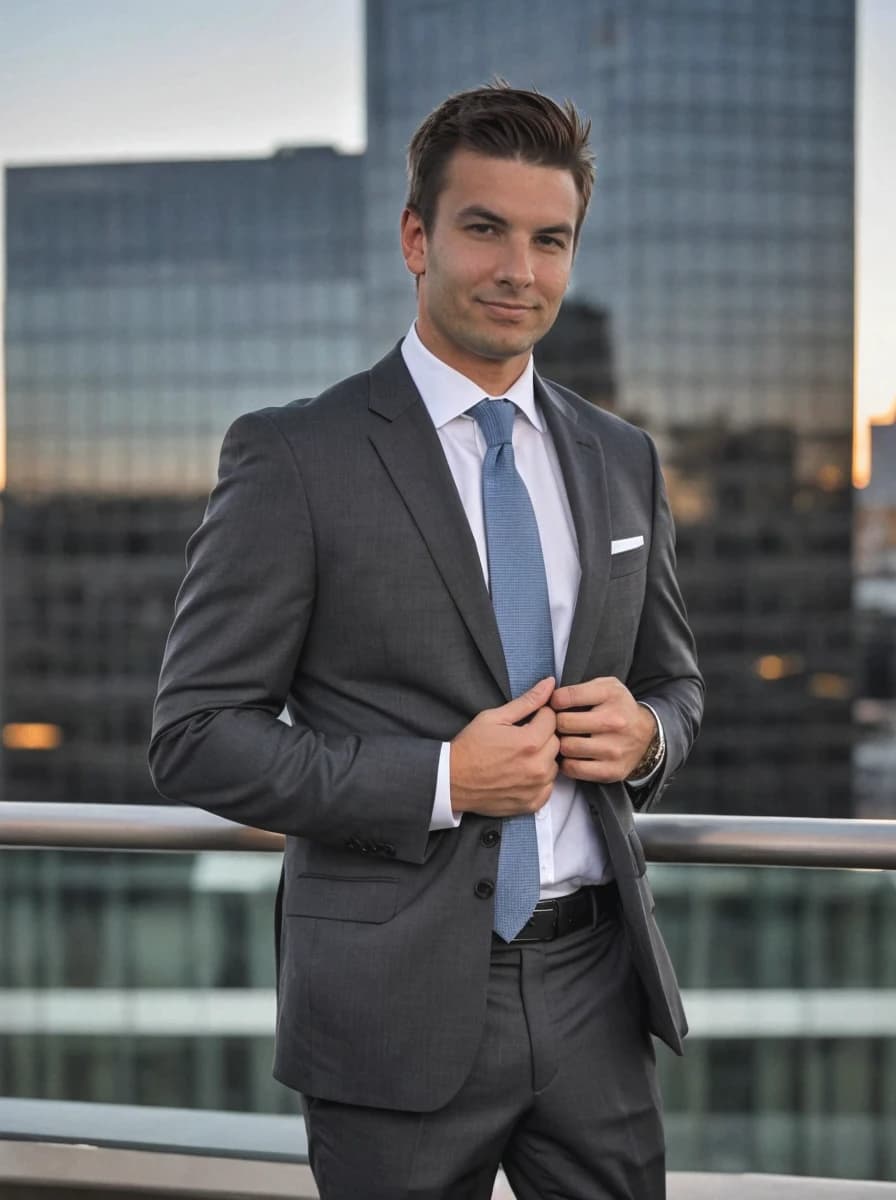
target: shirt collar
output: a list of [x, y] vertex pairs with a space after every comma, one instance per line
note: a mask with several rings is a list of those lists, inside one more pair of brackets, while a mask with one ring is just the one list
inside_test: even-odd
[[[455, 418], [465, 415], [468, 409], [485, 397], [480, 386], [435, 356], [424, 346], [413, 323], [401, 346], [403, 359], [436, 428], [440, 428]], [[533, 360], [531, 354], [522, 373], [510, 388], [500, 397], [512, 401], [539, 432], [544, 432], [544, 423], [535, 403]]]

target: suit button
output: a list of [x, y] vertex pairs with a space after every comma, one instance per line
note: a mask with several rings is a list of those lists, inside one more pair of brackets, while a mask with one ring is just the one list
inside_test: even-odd
[[497, 829], [488, 829], [483, 832], [480, 840], [483, 845], [490, 848], [496, 846], [500, 841], [501, 835]]
[[352, 851], [356, 851], [360, 849], [360, 843], [357, 838], [353, 837], [345, 842], [345, 848]]
[[476, 884], [474, 888], [474, 892], [477, 897], [481, 899], [485, 899], [490, 898], [493, 894], [495, 889], [494, 884], [491, 880], [485, 879], [481, 879]]
[[383, 855], [391, 858], [396, 856], [396, 848], [392, 844], [386, 843], [381, 847]]

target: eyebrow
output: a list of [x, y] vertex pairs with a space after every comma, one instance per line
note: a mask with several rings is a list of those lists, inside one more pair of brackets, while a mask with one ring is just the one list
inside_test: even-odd
[[[456, 218], [461, 221], [477, 218], [504, 229], [509, 228], [510, 223], [504, 218], [483, 206], [477, 205], [471, 205], [461, 209]], [[557, 224], [540, 228], [534, 232], [538, 235], [561, 234], [571, 238], [575, 232], [568, 222], [562, 222]]]

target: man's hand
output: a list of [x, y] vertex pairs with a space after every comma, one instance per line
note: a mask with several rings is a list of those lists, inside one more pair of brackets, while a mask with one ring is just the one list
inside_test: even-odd
[[624, 781], [640, 762], [656, 732], [656, 721], [650, 710], [636, 701], [626, 686], [616, 677], [600, 677], [582, 683], [556, 689], [550, 701], [552, 708], [556, 710], [562, 773], [574, 779], [605, 783]]
[[450, 752], [451, 805], [455, 813], [470, 811], [489, 816], [502, 817], [537, 812], [550, 797], [558, 770], [557, 759], [559, 744], [556, 734], [556, 715], [548, 705], [556, 681], [549, 676], [520, 696], [500, 707], [482, 711], [452, 740]]

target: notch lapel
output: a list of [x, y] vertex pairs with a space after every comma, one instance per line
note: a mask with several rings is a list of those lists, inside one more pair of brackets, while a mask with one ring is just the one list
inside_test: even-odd
[[564, 397], [535, 375], [536, 395], [553, 439], [564, 480], [578, 542], [581, 577], [561, 680], [561, 686], [583, 681], [606, 597], [609, 579], [611, 535], [605, 458], [598, 438], [580, 425], [574, 408]]
[[403, 360], [398, 346], [371, 369], [369, 406], [371, 415], [369, 437], [393, 483], [401, 495], [470, 634], [507, 701], [511, 698], [503, 649], [475, 542], [436, 431]]

